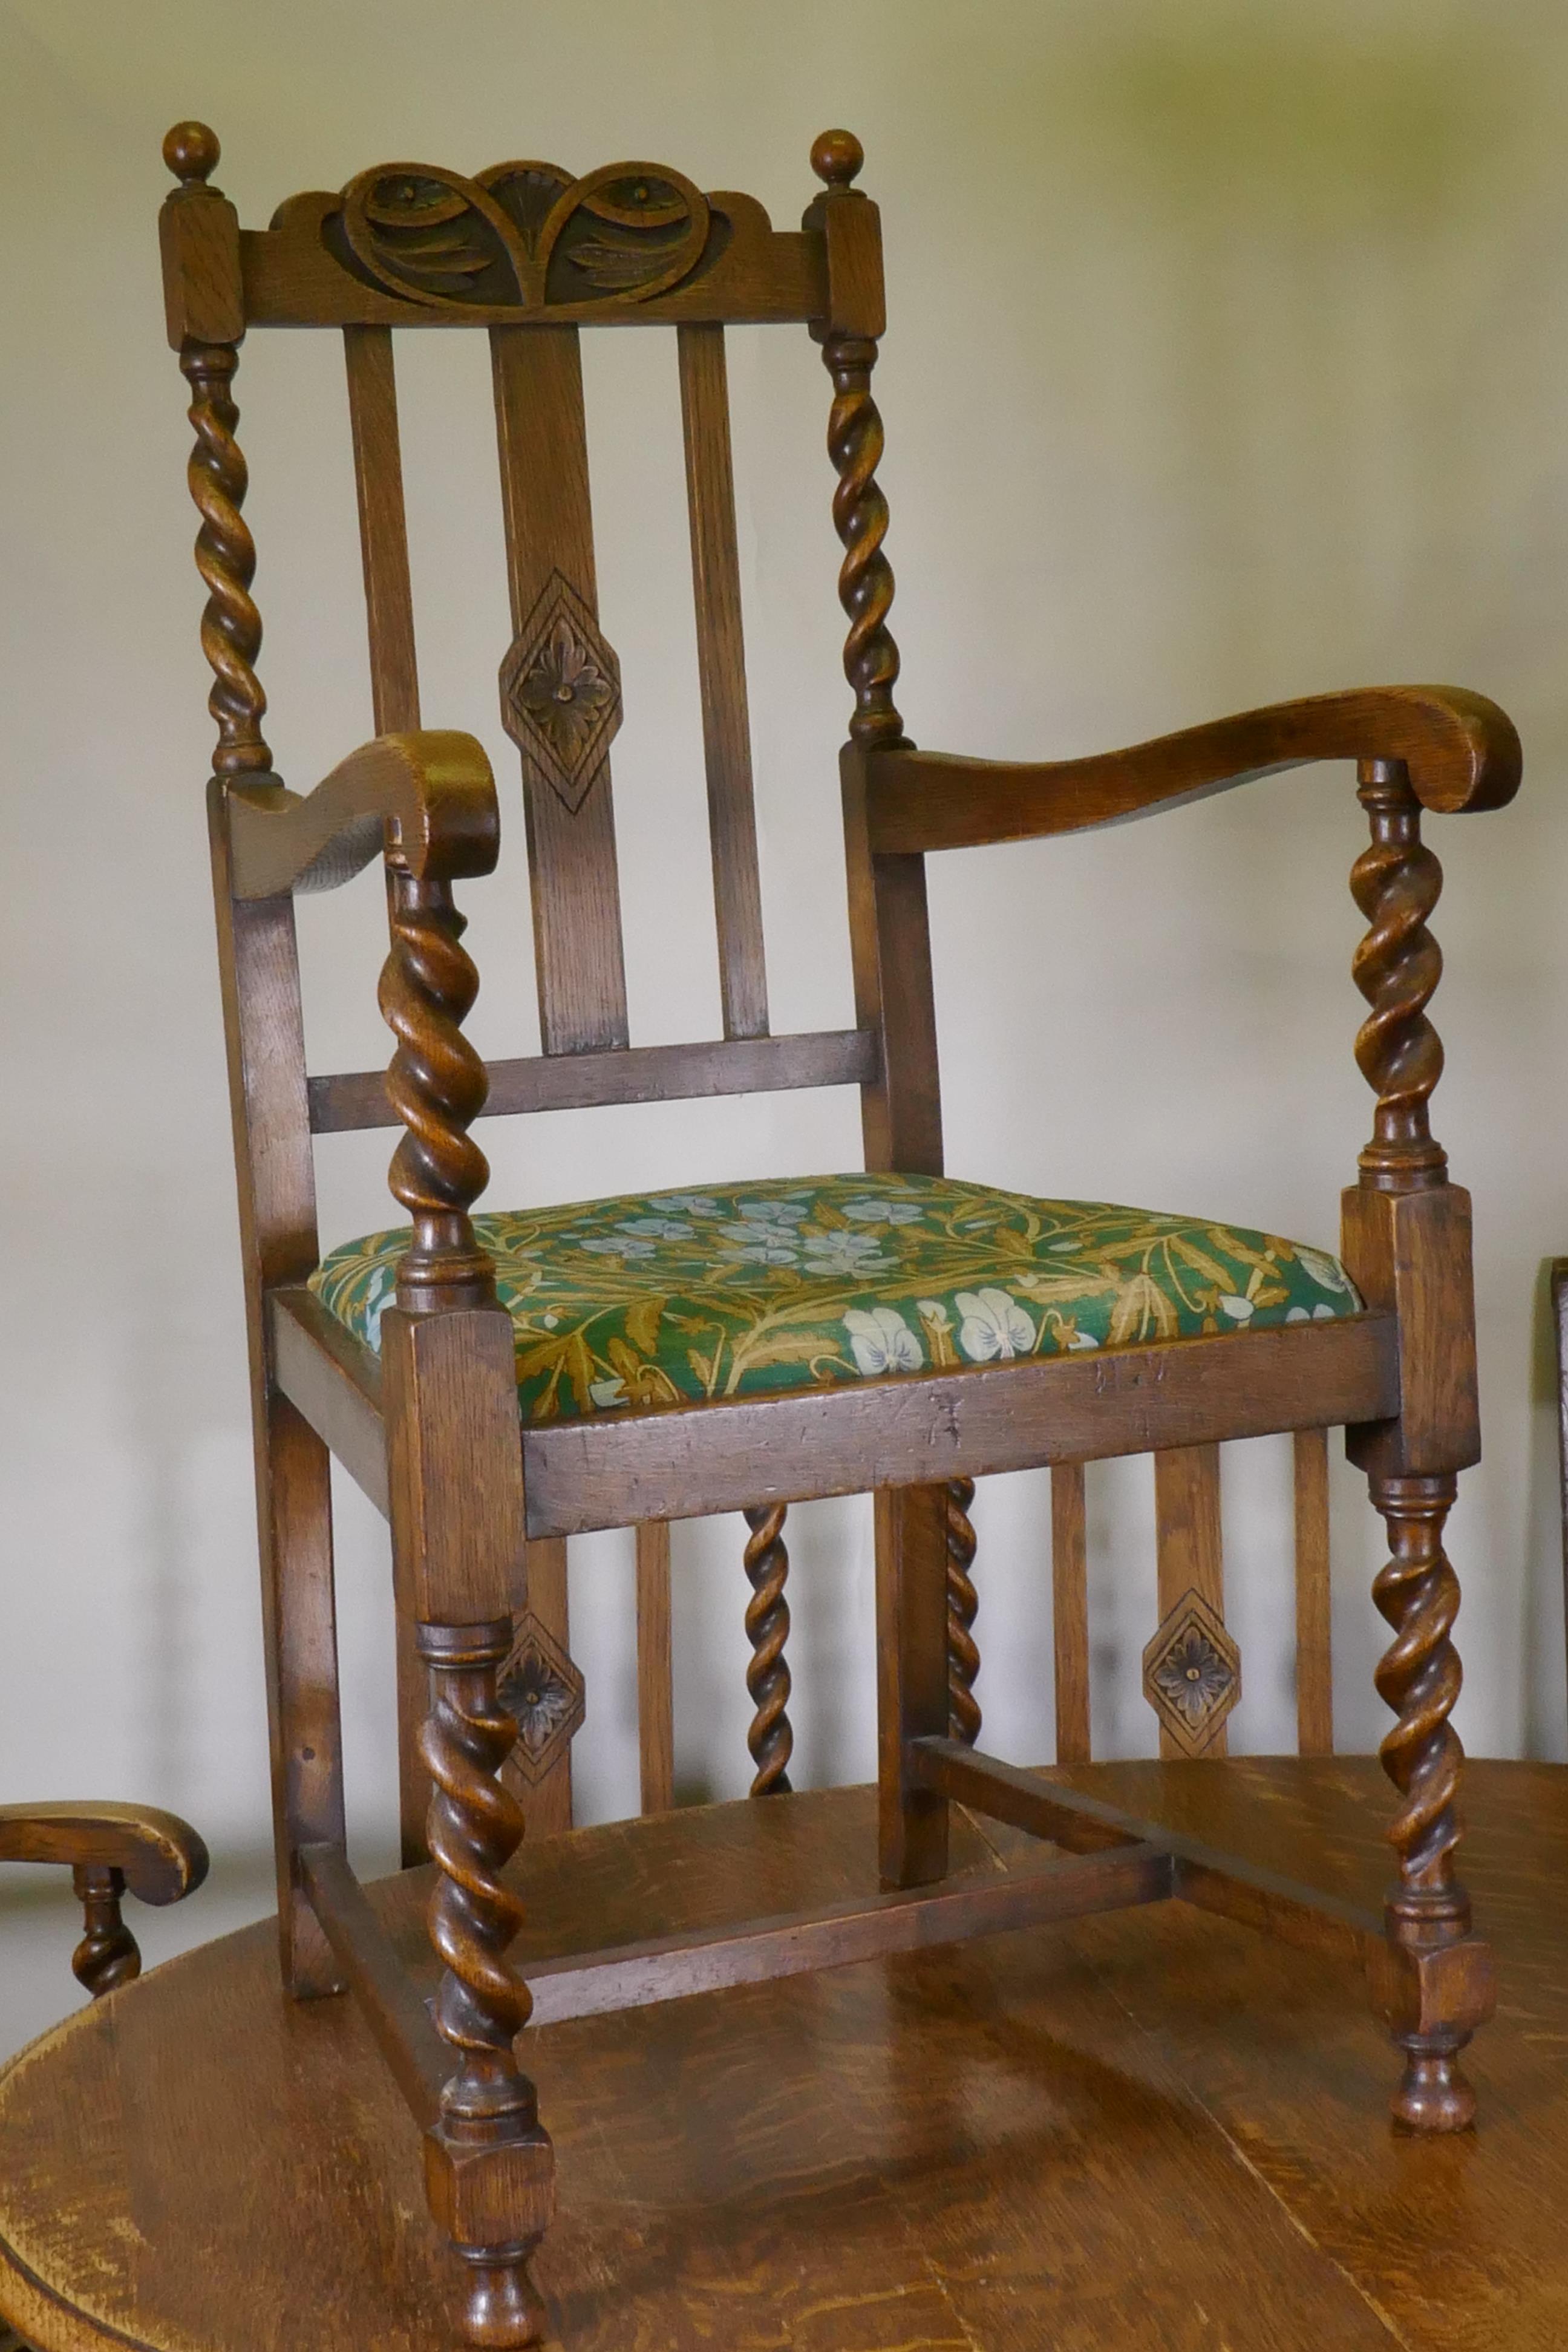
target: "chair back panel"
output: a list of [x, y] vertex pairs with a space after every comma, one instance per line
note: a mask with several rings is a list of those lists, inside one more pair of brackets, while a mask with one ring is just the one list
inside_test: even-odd
[[[723, 1040], [767, 1039], [769, 1022], [744, 658], [724, 336], [726, 320], [818, 320], [827, 299], [826, 239], [820, 229], [775, 234], [754, 200], [731, 194], [708, 197], [662, 166], [614, 165], [576, 183], [552, 165], [516, 163], [467, 179], [429, 167], [384, 166], [359, 175], [341, 194], [290, 198], [266, 232], [238, 232], [246, 326], [338, 324], [343, 331], [361, 531], [376, 732], [417, 729], [421, 717], [391, 327], [485, 326], [490, 340], [512, 635], [500, 675], [501, 718], [521, 758], [542, 1041], [544, 1056], [623, 1055], [630, 1043], [609, 752], [622, 713], [618, 664], [599, 626], [578, 323], [676, 323]], [[690, 1068], [690, 1091], [711, 1091], [715, 1074], [739, 1089], [765, 1066], [765, 1084], [865, 1081], [867, 1062], [834, 1038], [757, 1066], [742, 1058]], [[313, 1125], [352, 1124], [348, 1079], [312, 1081]], [[576, 1101], [626, 1099], [629, 1073], [619, 1061], [574, 1082]], [[493, 1108], [521, 1108], [532, 1095], [511, 1066], [496, 1069]], [[662, 1094], [683, 1091], [680, 1068], [660, 1072]], [[364, 1074], [379, 1116], [377, 1080]]]

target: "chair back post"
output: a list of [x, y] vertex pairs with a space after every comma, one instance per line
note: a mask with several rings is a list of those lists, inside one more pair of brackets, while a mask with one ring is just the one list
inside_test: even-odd
[[1373, 1136], [1360, 1156], [1360, 1183], [1343, 1195], [1342, 1260], [1369, 1306], [1392, 1309], [1397, 1318], [1401, 1408], [1397, 1419], [1349, 1430], [1346, 1444], [1386, 1525], [1392, 1556], [1373, 1583], [1373, 1598], [1395, 1637], [1376, 1673], [1377, 1689], [1398, 1718], [1380, 1751], [1401, 1803], [1390, 1833], [1400, 1872], [1385, 1909], [1391, 1959], [1380, 1998], [1407, 2060], [1394, 2114], [1413, 2129], [1458, 2128], [1474, 2114], [1474, 2095], [1455, 2062], [1492, 2000], [1490, 1956], [1470, 1935], [1470, 1901], [1453, 1866], [1460, 1829], [1456, 1801], [1463, 1750], [1448, 1719], [1462, 1679], [1451, 1633], [1460, 1591], [1442, 1538], [1459, 1470], [1479, 1459], [1468, 1195], [1448, 1182], [1447, 1156], [1430, 1131], [1429, 1101], [1444, 1065], [1441, 1043], [1426, 1012], [1441, 973], [1441, 954], [1426, 924], [1441, 890], [1441, 866], [1421, 838], [1421, 804], [1404, 761], [1362, 761], [1358, 793], [1372, 838], [1352, 872], [1352, 893], [1370, 927], [1354, 957], [1353, 978], [1371, 1008], [1355, 1041], [1358, 1064], [1376, 1096]]
[[[895, 579], [884, 551], [889, 506], [876, 477], [885, 436], [869, 383], [886, 323], [879, 211], [853, 184], [864, 163], [863, 148], [852, 133], [833, 130], [814, 142], [811, 166], [825, 184], [802, 223], [825, 237], [826, 310], [812, 327], [833, 385], [826, 446], [837, 478], [832, 515], [844, 551], [837, 593], [849, 624], [842, 663], [855, 699], [841, 763], [857, 1020], [879, 1036], [879, 1070], [861, 1089], [867, 1170], [942, 1173], [940, 1096], [923, 857], [873, 858], [865, 824], [866, 764], [870, 754], [910, 745], [893, 694], [900, 660], [888, 621]], [[916, 1786], [909, 1764], [912, 1740], [953, 1727], [972, 1740], [980, 1722], [972, 1690], [979, 1656], [973, 1642], [972, 1482], [965, 1480], [878, 1497], [877, 1519], [881, 1873], [887, 1885], [913, 1885], [940, 1876], [947, 1866], [947, 1801]]]
[[[425, 2143], [431, 2204], [470, 2268], [467, 2319], [478, 2340], [525, 2340], [538, 2312], [524, 2264], [552, 2210], [552, 2152], [511, 2047], [529, 2004], [505, 1958], [521, 1916], [499, 1874], [522, 1834], [521, 1812], [493, 1776], [516, 1736], [497, 1695], [497, 1673], [510, 1649], [510, 1581], [524, 1523], [510, 1329], [468, 1214], [489, 1171], [466, 1130], [484, 1100], [487, 1073], [459, 1027], [478, 988], [437, 839], [415, 855], [393, 839], [388, 853], [391, 943], [380, 1003], [398, 1041], [386, 1087], [404, 1130], [388, 1178], [413, 1226], [384, 1331], [389, 1487], [397, 1582], [411, 1602], [433, 1697], [421, 1750], [431, 1779], [432, 1934], [444, 1966], [435, 2022], [457, 2059]], [[256, 551], [240, 513], [247, 481], [230, 389], [247, 316], [234, 209], [206, 184], [220, 151], [204, 125], [171, 132], [165, 157], [181, 184], [161, 215], [170, 331], [194, 394], [191, 489], [203, 519], [196, 560], [209, 592], [202, 632], [218, 731], [211, 807], [250, 1313], [285, 1977], [296, 1993], [339, 1990], [342, 1982], [301, 1891], [301, 1849], [344, 1843], [327, 1454], [274, 1386], [267, 1354], [267, 1293], [307, 1276], [319, 1257], [292, 898], [239, 902], [228, 880], [228, 788], [275, 784], [255, 663], [262, 629], [249, 590]], [[411, 673], [397, 709], [378, 664], [378, 717], [413, 717]], [[471, 1478], [428, 1482], [427, 1463], [455, 1456], [472, 1465]]]
[[[828, 308], [817, 335], [834, 390], [826, 439], [837, 479], [832, 511], [845, 553], [837, 590], [849, 623], [843, 664], [855, 700], [842, 766], [858, 1020], [880, 1031], [882, 1049], [878, 1077], [861, 1088], [868, 1170], [942, 1172], [939, 1076], [923, 858], [871, 859], [866, 844], [864, 814], [866, 754], [910, 746], [893, 695], [900, 659], [888, 620], [896, 583], [884, 547], [889, 512], [877, 477], [885, 435], [869, 384], [886, 320], [879, 220], [877, 206], [852, 184], [863, 165], [863, 149], [851, 133], [826, 131], [814, 144], [811, 161], [826, 189], [806, 212], [804, 226], [820, 228], [826, 247]], [[949, 1728], [973, 1746], [983, 1719], [973, 1691], [981, 1661], [975, 1636], [973, 1480], [949, 1481], [939, 1504], [946, 1557]]]
[[209, 182], [220, 157], [217, 139], [204, 124], [181, 123], [167, 136], [163, 158], [178, 182], [159, 215], [168, 334], [192, 393], [189, 488], [202, 520], [195, 554], [207, 593], [200, 640], [214, 677], [208, 704], [218, 730], [208, 801], [250, 1359], [281, 1958], [285, 1983], [300, 1997], [339, 1990], [342, 1981], [303, 1894], [300, 1853], [306, 1845], [344, 1836], [328, 1448], [273, 1383], [266, 1321], [268, 1289], [306, 1279], [319, 1257], [298, 957], [291, 896], [240, 902], [230, 885], [229, 790], [280, 788], [260, 726], [267, 702], [256, 671], [262, 624], [250, 591], [257, 553], [242, 511], [247, 483], [232, 386], [247, 321], [235, 208]]

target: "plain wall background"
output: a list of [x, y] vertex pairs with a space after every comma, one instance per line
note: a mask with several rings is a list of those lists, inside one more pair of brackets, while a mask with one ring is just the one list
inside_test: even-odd
[[[1463, 1736], [1480, 1753], [1566, 1754], [1560, 1555], [1540, 1270], [1568, 1241], [1562, 1169], [1568, 851], [1568, 19], [1546, 0], [824, 0], [428, 5], [12, 0], [0, 12], [5, 342], [1, 350], [5, 1209], [0, 1785], [8, 1800], [92, 1790], [176, 1806], [232, 1858], [266, 1844], [267, 1779], [238, 1259], [201, 799], [209, 758], [182, 379], [163, 341], [154, 236], [163, 129], [194, 113], [220, 131], [220, 182], [247, 225], [378, 160], [667, 159], [707, 187], [745, 186], [790, 226], [813, 192], [806, 151], [828, 123], [858, 130], [884, 216], [891, 322], [879, 374], [907, 725], [928, 745], [1039, 758], [1109, 747], [1272, 698], [1356, 684], [1443, 677], [1494, 694], [1521, 725], [1528, 784], [1512, 812], [1427, 827], [1449, 880], [1433, 926], [1450, 963], [1433, 1011], [1450, 1056], [1434, 1121], [1476, 1199], [1485, 1462], [1465, 1480], [1450, 1547], [1465, 1584]], [[1365, 836], [1348, 769], [1278, 779], [1146, 825], [933, 862], [932, 891], [951, 1168], [971, 1178], [1247, 1220], [1330, 1246], [1371, 1105], [1355, 1068], [1349, 868]], [[627, 718], [614, 759], [636, 1043], [718, 1031], [672, 335], [585, 337], [604, 625], [623, 663]], [[731, 336], [752, 716], [775, 1026], [850, 1018], [834, 755], [845, 721], [823, 372], [804, 331], [741, 330]], [[483, 338], [402, 338], [404, 422], [426, 722], [478, 731], [495, 758], [508, 835], [500, 876], [465, 894], [484, 988], [469, 1033], [491, 1053], [536, 1043], [519, 790], [493, 681], [509, 635]], [[238, 374], [274, 754], [300, 788], [372, 731], [341, 357], [335, 338], [254, 335]], [[858, 1106], [851, 1093], [487, 1124], [496, 1202], [857, 1164]], [[797, 1782], [868, 1776], [873, 1756], [869, 1507], [841, 1503], [791, 1513]], [[1048, 1518], [1041, 1477], [987, 1485], [976, 1507], [987, 1743], [1028, 1761], [1051, 1753]], [[740, 1521], [678, 1534], [678, 1768], [688, 1793], [738, 1794], [747, 1779]], [[1226, 1451], [1229, 1611], [1247, 1660], [1237, 1748], [1288, 1747], [1292, 1726], [1288, 1446], [1274, 1440]], [[1091, 1472], [1096, 1734], [1105, 1753], [1153, 1749], [1138, 1657], [1156, 1617], [1147, 1463]], [[390, 1604], [384, 1529], [345, 1486], [339, 1573], [352, 1804], [363, 1859], [385, 1862], [392, 1818]], [[630, 1538], [574, 1546], [574, 1643], [590, 1683], [577, 1784], [586, 1818], [636, 1807]], [[314, 1067], [385, 1059], [373, 994], [384, 939], [375, 877], [300, 910]], [[1374, 1743], [1376, 1522], [1337, 1462], [1335, 1631], [1342, 1745]], [[387, 1223], [384, 1136], [329, 1139], [319, 1155], [325, 1240]], [[210, 1933], [199, 1903], [164, 1934]]]

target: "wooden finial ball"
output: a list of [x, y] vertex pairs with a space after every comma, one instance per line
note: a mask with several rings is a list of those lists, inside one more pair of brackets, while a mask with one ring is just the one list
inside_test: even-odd
[[815, 173], [828, 185], [847, 189], [861, 170], [865, 158], [861, 143], [852, 132], [839, 129], [827, 131], [819, 135], [813, 144], [810, 160]]
[[178, 123], [167, 133], [163, 145], [163, 157], [169, 170], [184, 184], [205, 182], [219, 162], [221, 149], [216, 133], [206, 125], [194, 120]]

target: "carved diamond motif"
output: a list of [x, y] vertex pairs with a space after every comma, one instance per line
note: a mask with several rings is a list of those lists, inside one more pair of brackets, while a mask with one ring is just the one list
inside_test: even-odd
[[1173, 1608], [1142, 1654], [1143, 1690], [1167, 1732], [1185, 1754], [1200, 1757], [1210, 1746], [1240, 1696], [1240, 1656], [1218, 1615], [1195, 1590], [1190, 1589]]
[[500, 677], [503, 726], [571, 812], [580, 807], [622, 719], [619, 666], [584, 601], [558, 571], [553, 573], [502, 663]]
[[515, 1777], [528, 1786], [536, 1785], [558, 1761], [584, 1719], [584, 1689], [583, 1677], [566, 1652], [537, 1618], [530, 1614], [515, 1619], [513, 1647], [498, 1680], [498, 1696], [518, 1723], [518, 1740], [503, 1769], [504, 1777]]

